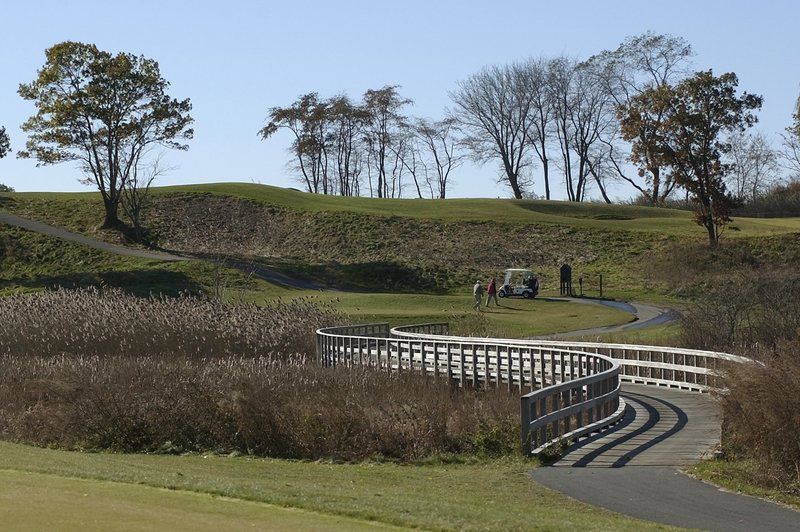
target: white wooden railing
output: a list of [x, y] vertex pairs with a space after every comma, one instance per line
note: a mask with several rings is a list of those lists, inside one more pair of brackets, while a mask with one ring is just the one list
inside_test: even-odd
[[386, 323], [323, 328], [317, 331], [317, 349], [320, 362], [326, 366], [368, 365], [387, 372], [412, 371], [444, 379], [455, 385], [478, 387], [505, 387], [521, 394], [521, 441], [524, 452], [535, 454], [558, 442], [569, 441], [616, 423], [622, 417], [625, 405], [619, 394], [621, 381], [678, 388], [702, 392], [721, 387], [719, 371], [726, 362], [747, 362], [744, 358], [722, 353], [653, 346], [534, 340], [516, 340], [450, 336], [447, 323], [431, 323], [391, 328]]

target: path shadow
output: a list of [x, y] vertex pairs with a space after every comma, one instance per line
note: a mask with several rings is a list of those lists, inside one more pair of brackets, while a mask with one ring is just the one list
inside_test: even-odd
[[194, 281], [184, 273], [162, 270], [142, 270], [93, 272], [89, 273], [73, 273], [45, 276], [23, 277], [17, 277], [6, 279], [0, 279], [0, 290], [29, 289], [86, 288], [96, 286], [107, 286], [120, 289], [129, 294], [139, 296], [148, 296], [152, 294], [161, 294], [172, 297], [186, 293], [194, 295], [200, 295], [206, 292], [203, 286]]
[[570, 467], [586, 467], [602, 455], [618, 446], [652, 430], [662, 418], [659, 412], [649, 401], [655, 401], [667, 407], [675, 413], [677, 420], [669, 429], [658, 433], [646, 442], [627, 452], [609, 467], [614, 468], [623, 467], [635, 457], [679, 432], [688, 424], [688, 416], [683, 410], [671, 402], [644, 394], [625, 391], [622, 395], [627, 402], [623, 417], [618, 423], [606, 430], [595, 434], [570, 446], [560, 459], [552, 463], [568, 461], [570, 455], [584, 447], [599, 440], [608, 438], [628, 427], [636, 420], [637, 412], [630, 402], [635, 402], [643, 408], [647, 414], [647, 418], [642, 426], [633, 431], [622, 434], [580, 458]]

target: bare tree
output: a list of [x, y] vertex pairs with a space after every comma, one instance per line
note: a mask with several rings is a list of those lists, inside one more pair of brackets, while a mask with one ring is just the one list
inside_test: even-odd
[[796, 103], [792, 126], [788, 127], [782, 136], [783, 142], [783, 148], [780, 154], [783, 165], [793, 179], [800, 179], [800, 96]]
[[162, 165], [162, 154], [157, 154], [154, 158], [145, 161], [141, 159], [133, 165], [130, 177], [126, 182], [121, 197], [121, 204], [126, 215], [129, 219], [133, 228], [136, 240], [141, 243], [144, 238], [143, 214], [150, 201], [150, 188], [155, 179], [171, 170]]
[[398, 86], [385, 86], [380, 89], [366, 91], [364, 95], [364, 109], [370, 114], [364, 132], [364, 139], [368, 155], [367, 160], [370, 184], [370, 193], [373, 194], [372, 181], [373, 171], [376, 177], [376, 186], [374, 191], [378, 197], [398, 197], [402, 190], [402, 179], [403, 167], [401, 159], [398, 155], [403, 149], [404, 136], [403, 128], [406, 118], [402, 113], [403, 108], [413, 102], [409, 99], [403, 98], [399, 95]]
[[332, 190], [328, 172], [328, 153], [327, 134], [329, 125], [327, 103], [320, 100], [317, 93], [313, 92], [301, 96], [289, 107], [274, 107], [269, 110], [268, 124], [258, 132], [264, 141], [282, 129], [287, 129], [293, 134], [294, 140], [290, 149], [296, 158], [297, 166], [308, 192], [329, 194]]
[[500, 66], [489, 66], [458, 84], [458, 88], [449, 94], [455, 107], [451, 113], [465, 134], [464, 141], [471, 151], [476, 161], [483, 163], [499, 159], [503, 173], [501, 180], [510, 186], [515, 198], [522, 198], [526, 188], [532, 184], [526, 172], [532, 161], [529, 157], [533, 100], [533, 94], [525, 84], [524, 68], [518, 63]]
[[454, 118], [446, 118], [439, 121], [431, 121], [424, 119], [417, 120], [414, 130], [419, 143], [424, 147], [426, 157], [428, 162], [426, 166], [430, 171], [426, 173], [426, 180], [431, 191], [431, 197], [446, 198], [447, 189], [452, 171], [459, 167], [467, 157], [460, 139], [456, 136], [456, 123]]
[[419, 199], [424, 198], [422, 188], [424, 184], [426, 190], [433, 198], [433, 190], [430, 184], [429, 166], [426, 157], [425, 148], [417, 134], [414, 125], [406, 125], [404, 128], [404, 138], [397, 148], [393, 150], [394, 155], [398, 157], [404, 169], [409, 173], [412, 178], [417, 195]]
[[562, 155], [560, 165], [563, 170], [567, 197], [571, 201], [584, 201], [592, 186], [596, 185], [605, 201], [610, 203], [605, 184], [609, 174], [606, 167], [615, 133], [614, 103], [590, 64], [579, 64], [568, 58], [558, 58], [550, 62], [548, 82], [549, 91], [554, 110], [553, 128]]
[[530, 93], [531, 102], [528, 135], [528, 141], [535, 152], [541, 164], [545, 193], [545, 199], [551, 199], [550, 168], [548, 155], [549, 139], [552, 130], [551, 126], [555, 117], [555, 108], [552, 98], [553, 93], [548, 89], [550, 61], [543, 58], [531, 58], [519, 65], [519, 75], [521, 76], [523, 85]]
[[582, 183], [578, 182], [580, 186], [576, 197], [576, 188], [572, 173], [573, 166], [572, 159], [573, 148], [572, 143], [573, 135], [570, 114], [573, 106], [572, 95], [573, 78], [576, 66], [575, 62], [564, 57], [551, 60], [548, 67], [548, 81], [547, 85], [549, 98], [553, 106], [553, 118], [552, 127], [558, 141], [558, 145], [561, 155], [560, 167], [564, 173], [564, 181], [568, 199], [574, 201], [579, 197], [582, 187]]
[[349, 196], [358, 195], [360, 190], [359, 181], [363, 166], [363, 157], [360, 142], [364, 128], [369, 118], [369, 113], [361, 106], [354, 105], [346, 95], [340, 95], [330, 99], [327, 104], [327, 110], [330, 116], [329, 120], [331, 129], [328, 138], [336, 157], [336, 170], [338, 186], [338, 193], [343, 196]]
[[[620, 118], [628, 117], [637, 111], [631, 108], [632, 99], [647, 89], [663, 87], [674, 83], [687, 76], [690, 58], [693, 54], [691, 47], [684, 38], [647, 32], [640, 35], [629, 37], [615, 50], [607, 50], [590, 58], [587, 63], [592, 65], [600, 80], [604, 83], [609, 94], [617, 104]], [[661, 154], [646, 148], [658, 142], [653, 137], [659, 129], [660, 122], [665, 118], [661, 113], [640, 113], [635, 117], [636, 127], [631, 127], [625, 138], [634, 141], [634, 151], [627, 157], [619, 157], [624, 153], [621, 147], [607, 143], [609, 147], [608, 160], [616, 174], [616, 178], [632, 185], [655, 205], [664, 201], [674, 189], [675, 183], [670, 174], [661, 171], [664, 163]], [[639, 177], [644, 177], [644, 183], [627, 175], [620, 161], [629, 157], [640, 167]], [[623, 137], [617, 133], [616, 138]]]
[[778, 156], [767, 138], [760, 131], [753, 134], [739, 133], [729, 138], [730, 150], [727, 155], [730, 171], [728, 179], [732, 194], [741, 202], [754, 201], [776, 181], [778, 170]]

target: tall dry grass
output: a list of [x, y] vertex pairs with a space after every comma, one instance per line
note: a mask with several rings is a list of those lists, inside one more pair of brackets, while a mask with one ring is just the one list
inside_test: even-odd
[[761, 354], [763, 365], [732, 366], [726, 376], [728, 391], [720, 396], [725, 423], [723, 434], [726, 449], [734, 455], [745, 456], [758, 460], [760, 467], [754, 471], [759, 476], [755, 480], [761, 484], [800, 494], [800, 336], [793, 341], [782, 343], [773, 350]]
[[729, 455], [754, 459], [759, 465], [753, 480], [757, 483], [800, 494], [800, 276], [756, 271], [748, 274], [741, 272], [726, 278], [719, 278], [707, 285], [704, 296], [694, 304], [683, 321], [684, 342], [690, 347], [730, 352], [759, 360], [759, 364], [732, 364], [725, 372], [726, 391], [719, 394], [723, 415], [723, 446]]
[[158, 296], [142, 298], [129, 295], [119, 290], [90, 288], [79, 290], [60, 289], [55, 291], [23, 294], [0, 298], [0, 354], [17, 354], [51, 356], [66, 354], [85, 356], [144, 356], [227, 357], [268, 356], [274, 358], [311, 354], [314, 349], [314, 329], [331, 324], [339, 319], [331, 310], [322, 308], [307, 300], [295, 300], [263, 307], [249, 304], [227, 304], [216, 300], [185, 295], [177, 298]]
[[239, 452], [272, 457], [356, 460], [378, 455], [406, 461], [438, 453], [509, 453], [517, 450], [518, 424], [518, 398], [497, 390], [452, 390], [446, 383], [417, 375], [391, 375], [366, 368], [322, 368], [314, 362], [313, 330], [338, 318], [303, 301], [264, 308], [248, 305], [228, 305], [195, 297], [138, 299], [116, 291], [61, 291], [0, 298], [0, 438], [62, 448], [140, 452]]
[[133, 452], [238, 452], [270, 457], [355, 460], [378, 455], [406, 461], [437, 453], [512, 452], [516, 451], [518, 399], [499, 391], [454, 391], [443, 383], [413, 375], [392, 376], [365, 368], [329, 369], [310, 364], [255, 358], [180, 359], [157, 357], [89, 357], [65, 356], [53, 358], [0, 356], [0, 369], [6, 380], [0, 392], [0, 436], [10, 440], [75, 449], [104, 449]]

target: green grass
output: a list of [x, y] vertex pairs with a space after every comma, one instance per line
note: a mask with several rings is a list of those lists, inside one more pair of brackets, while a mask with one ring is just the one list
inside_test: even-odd
[[[160, 187], [153, 189], [155, 195], [186, 193], [230, 196], [252, 200], [269, 205], [297, 211], [314, 212], [345, 212], [387, 217], [395, 216], [444, 221], [500, 221], [508, 223], [556, 225], [590, 229], [657, 232], [665, 234], [704, 237], [704, 231], [692, 221], [691, 213], [679, 210], [593, 203], [575, 203], [559, 201], [496, 199], [449, 199], [445, 200], [385, 199], [315, 195], [273, 186], [244, 183], [213, 183], [205, 184]], [[78, 203], [100, 205], [96, 192], [80, 193], [20, 193], [0, 195], [0, 206], [21, 214], [37, 211], [46, 215], [47, 207], [72, 202], [71, 212], [55, 214], [50, 208], [51, 216], [65, 216], [71, 219], [66, 227], [90, 229], [80, 207], [76, 209]], [[726, 235], [733, 237], [774, 234], [800, 231], [800, 218], [761, 219], [749, 218], [737, 218]], [[97, 221], [90, 225], [99, 225], [100, 217]]]
[[579, 337], [573, 337], [571, 340], [593, 342], [620, 343], [643, 345], [653, 345], [676, 346], [680, 345], [681, 326], [676, 323], [667, 323], [643, 328], [624, 331]]
[[244, 290], [258, 285], [237, 270], [217, 267], [211, 263], [200, 261], [166, 262], [118, 255], [89, 247], [82, 244], [67, 241], [10, 226], [0, 225], [0, 294], [58, 287], [113, 286], [140, 295], [155, 293], [176, 295], [182, 292], [200, 293], [209, 291], [214, 284], [224, 283], [232, 290]]
[[800, 511], [800, 493], [788, 493], [756, 484], [754, 479], [759, 477], [759, 465], [754, 460], [726, 460], [720, 459], [704, 461], [690, 468], [688, 472], [698, 478], [733, 491], [785, 504]]
[[[437, 463], [410, 465], [383, 463], [342, 464], [261, 459], [241, 457], [90, 454], [59, 451], [0, 442], [0, 470], [42, 473], [40, 487], [63, 476], [196, 492], [401, 526], [443, 530], [464, 529], [527, 530], [533, 529], [566, 530], [579, 528], [597, 530], [644, 530], [665, 528], [585, 505], [534, 483], [527, 474], [534, 463], [516, 459], [477, 461], [473, 463]], [[166, 496], [160, 505], [176, 504], [181, 512], [194, 512], [195, 501], [168, 500]], [[43, 497], [38, 500], [37, 510], [52, 515], [58, 511], [56, 504]], [[150, 496], [140, 492], [120, 495], [123, 504], [127, 499], [134, 507]], [[73, 499], [78, 510], [82, 501]]]
[[253, 529], [258, 530], [368, 530], [391, 528], [383, 524], [326, 514], [276, 506], [263, 503], [220, 497], [201, 493], [103, 481], [79, 479], [15, 471], [0, 471], [0, 512], [5, 523], [14, 523], [14, 530], [167, 530], [208, 531]]
[[356, 322], [388, 322], [395, 325], [430, 322], [450, 322], [456, 327], [454, 333], [481, 331], [489, 336], [504, 337], [529, 337], [586, 328], [622, 324], [632, 321], [633, 316], [627, 312], [597, 305], [588, 305], [537, 298], [532, 300], [516, 299], [500, 299], [502, 307], [482, 307], [480, 318], [472, 308], [474, 300], [470, 292], [460, 295], [395, 294], [379, 294], [340, 292], [320, 292], [278, 290], [259, 296], [252, 296], [257, 303], [280, 298], [312, 297], [323, 304], [329, 304]]

